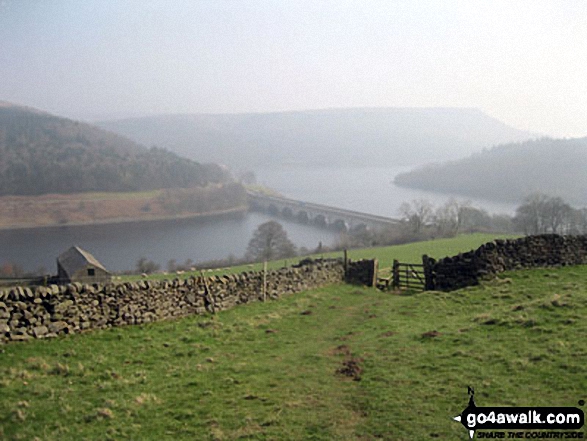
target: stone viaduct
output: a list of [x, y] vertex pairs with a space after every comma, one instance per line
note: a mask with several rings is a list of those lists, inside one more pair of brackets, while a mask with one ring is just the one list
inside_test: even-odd
[[262, 193], [251, 191], [247, 191], [250, 208], [257, 211], [263, 211], [273, 215], [282, 217], [298, 221], [302, 223], [312, 223], [316, 225], [335, 228], [341, 230], [354, 230], [361, 229], [374, 230], [398, 225], [400, 221], [395, 219], [364, 213], [334, 207], [275, 196], [270, 196]]

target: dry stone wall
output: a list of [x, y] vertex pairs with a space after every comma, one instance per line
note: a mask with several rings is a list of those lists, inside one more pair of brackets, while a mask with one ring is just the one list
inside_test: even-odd
[[378, 265], [377, 258], [372, 260], [349, 261], [347, 266], [345, 278], [347, 283], [357, 284], [372, 287], [376, 286]]
[[[228, 309], [240, 304], [263, 300], [263, 272], [245, 272], [240, 274], [159, 281], [142, 281], [117, 284], [93, 285], [76, 283], [35, 287], [17, 287], [0, 290], [0, 343], [50, 337], [93, 329], [144, 323], [195, 314], [212, 313]], [[587, 263], [587, 236], [540, 235], [511, 240], [498, 240], [483, 245], [476, 250], [438, 260], [426, 258], [427, 287], [439, 290], [451, 290], [478, 284], [481, 279], [504, 271], [533, 267], [577, 265]], [[371, 286], [376, 278], [377, 260], [350, 261], [345, 265], [342, 259], [308, 259], [295, 266], [266, 272], [265, 293], [267, 299], [276, 299], [285, 295], [345, 281]]]
[[[33, 338], [46, 338], [93, 329], [98, 329], [170, 319], [193, 314], [214, 313], [241, 304], [263, 300], [263, 272], [245, 272], [240, 274], [206, 277], [195, 277], [170, 281], [142, 281], [102, 285], [85, 285], [78, 283], [31, 288], [27, 287], [17, 287], [7, 290], [0, 290], [0, 342], [27, 340]], [[345, 279], [343, 261], [339, 259], [315, 260], [308, 259], [295, 266], [266, 272], [266, 299], [276, 299], [283, 295], [341, 282]]]
[[531, 236], [510, 240], [496, 240], [481, 246], [476, 250], [435, 261], [431, 258], [427, 259], [431, 287], [435, 289], [447, 291], [478, 284], [482, 278], [491, 276], [504, 271], [535, 267], [578, 265], [587, 263], [587, 236], [562, 236], [549, 234], [545, 235]]

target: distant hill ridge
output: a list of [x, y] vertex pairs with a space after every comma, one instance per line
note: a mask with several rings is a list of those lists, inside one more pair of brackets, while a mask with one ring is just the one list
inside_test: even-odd
[[34, 195], [52, 193], [75, 193], [91, 191], [140, 191], [167, 188], [203, 186], [209, 183], [221, 183], [228, 179], [227, 173], [219, 165], [201, 164], [160, 148], [148, 149], [122, 136], [88, 124], [58, 117], [42, 111], [0, 101], [0, 195]]
[[152, 116], [99, 122], [102, 127], [148, 145], [154, 143], [182, 155], [198, 160], [202, 158], [231, 165], [252, 167], [288, 163], [311, 165], [339, 164], [344, 165], [370, 165], [374, 164], [407, 165], [462, 157], [484, 147], [535, 138], [533, 134], [512, 128], [476, 109], [466, 108], [351, 108], [265, 113], [231, 114], [193, 114]]
[[501, 145], [460, 160], [441, 164], [428, 165], [400, 175], [395, 178], [395, 183], [402, 186], [432, 191], [461, 194], [461, 195], [507, 202], [519, 202], [530, 193], [540, 192], [553, 196], [560, 196], [574, 205], [587, 205], [587, 137], [574, 139], [555, 139], [547, 138], [519, 143]]

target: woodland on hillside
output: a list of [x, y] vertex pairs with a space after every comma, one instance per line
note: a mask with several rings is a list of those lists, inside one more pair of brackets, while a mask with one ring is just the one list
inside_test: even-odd
[[166, 150], [155, 147], [147, 149], [129, 140], [90, 125], [23, 108], [14, 106], [0, 108], [0, 195], [36, 195], [52, 193], [75, 193], [95, 191], [117, 192], [144, 191], [167, 188], [184, 188], [204, 186], [213, 183], [223, 183], [229, 180], [228, 172], [216, 164], [202, 164], [179, 156]]
[[559, 139], [543, 138], [538, 140], [498, 146], [481, 152], [461, 160], [440, 164], [429, 165], [397, 176], [394, 181], [397, 185], [431, 191], [441, 192], [508, 202], [520, 202], [529, 195], [538, 192], [561, 197], [573, 205], [587, 205], [587, 138], [571, 139]]

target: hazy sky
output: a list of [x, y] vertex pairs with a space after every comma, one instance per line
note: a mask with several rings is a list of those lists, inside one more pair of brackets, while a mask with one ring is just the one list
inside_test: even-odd
[[587, 3], [583, 0], [392, 1], [239, 0], [0, 0], [0, 99], [28, 105], [73, 118], [100, 118], [165, 113], [226, 113], [356, 107], [476, 107], [517, 128], [559, 136], [587, 136]]

